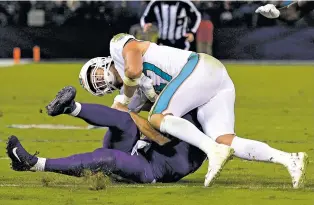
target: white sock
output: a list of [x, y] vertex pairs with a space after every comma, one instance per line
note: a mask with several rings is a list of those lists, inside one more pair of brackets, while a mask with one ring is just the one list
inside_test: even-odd
[[32, 170], [39, 171], [44, 171], [46, 160], [46, 158], [44, 158], [38, 157], [38, 161], [37, 162], [32, 168]]
[[68, 115], [74, 116], [77, 116], [80, 112], [82, 107], [80, 103], [76, 102], [75, 103], [76, 107], [73, 112]]
[[234, 155], [242, 159], [251, 160], [269, 162], [278, 163], [283, 165], [286, 166], [288, 165], [291, 154], [273, 148], [266, 144], [265, 143], [253, 140], [241, 138], [236, 136], [233, 140], [231, 147], [234, 149], [235, 153]]
[[207, 154], [209, 154], [210, 151], [214, 151], [217, 144], [217, 143], [198, 129], [198, 128], [188, 121], [179, 117], [172, 116], [170, 115], [166, 115], [160, 125], [160, 131], [171, 135], [196, 147], [197, 147]]

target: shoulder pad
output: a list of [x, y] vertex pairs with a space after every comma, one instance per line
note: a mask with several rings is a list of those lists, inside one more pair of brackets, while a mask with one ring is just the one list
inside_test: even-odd
[[127, 41], [131, 39], [135, 39], [135, 37], [129, 34], [123, 33], [121, 33], [116, 35], [111, 39], [110, 43], [113, 44], [118, 44], [123, 47]]

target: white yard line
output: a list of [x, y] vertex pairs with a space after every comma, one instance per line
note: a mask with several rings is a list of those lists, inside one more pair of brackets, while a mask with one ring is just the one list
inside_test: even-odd
[[9, 67], [17, 65], [23, 65], [32, 63], [32, 59], [21, 59], [19, 64], [15, 64], [13, 60], [14, 59], [0, 59], [0, 68], [3, 67]]
[[63, 129], [70, 130], [81, 130], [98, 129], [107, 129], [107, 127], [101, 127], [89, 125], [87, 126], [76, 126], [72, 125], [56, 124], [10, 124], [12, 125], [7, 125], [8, 128], [23, 129], [50, 129], [65, 130]]

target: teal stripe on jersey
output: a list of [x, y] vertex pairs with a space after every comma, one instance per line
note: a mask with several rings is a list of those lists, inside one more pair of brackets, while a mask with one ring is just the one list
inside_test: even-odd
[[188, 61], [182, 69], [178, 76], [175, 77], [165, 88], [161, 94], [153, 109], [152, 114], [159, 114], [161, 113], [167, 108], [170, 101], [172, 97], [180, 86], [190, 75], [194, 70], [199, 60], [199, 55], [193, 52], [190, 56]]
[[148, 70], [153, 72], [160, 77], [165, 80], [169, 82], [170, 80], [171, 82], [172, 77], [173, 76], [171, 76], [167, 73], [163, 71], [159, 68], [153, 64], [145, 62], [143, 64], [143, 69], [144, 75], [145, 73], [146, 75]]
[[153, 86], [157, 94], [158, 94], [164, 89], [167, 84], [163, 83], [159, 84], [161, 85], [157, 85]]

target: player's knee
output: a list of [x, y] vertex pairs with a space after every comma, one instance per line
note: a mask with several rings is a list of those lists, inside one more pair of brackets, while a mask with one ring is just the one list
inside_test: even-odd
[[[113, 153], [112, 154], [112, 150], [104, 148], [99, 148], [94, 151], [93, 154], [95, 156], [94, 160], [98, 161], [97, 163], [98, 165], [102, 170], [107, 169], [109, 168], [107, 167], [113, 167], [115, 165], [115, 161], [116, 159]], [[98, 157], [101, 156], [100, 158]]]
[[156, 129], [160, 129], [160, 126], [164, 117], [164, 115], [160, 114], [153, 114], [149, 116], [148, 120], [152, 126]]
[[233, 140], [235, 136], [234, 134], [226, 134], [224, 135], [219, 136], [216, 138], [216, 142], [220, 144], [224, 144], [230, 146], [231, 146]]

